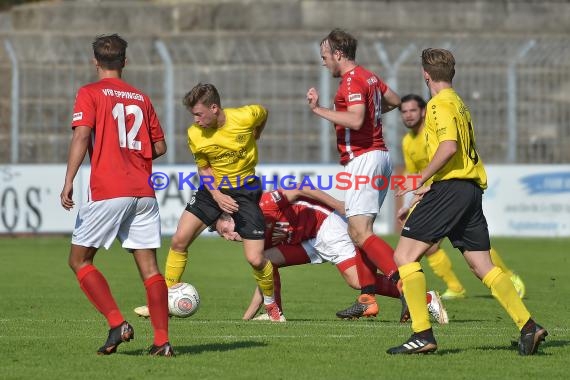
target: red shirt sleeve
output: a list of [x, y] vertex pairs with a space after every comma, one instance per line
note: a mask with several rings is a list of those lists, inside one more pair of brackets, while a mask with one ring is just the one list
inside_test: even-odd
[[148, 115], [147, 120], [149, 120], [151, 143], [164, 140], [164, 133], [158, 118], [156, 114], [153, 106], [149, 98], [145, 99], [145, 101], [148, 106]]
[[81, 87], [78, 91], [76, 98], [73, 112], [72, 127], [83, 126], [87, 126], [93, 128], [95, 127], [96, 111], [95, 102], [93, 98], [89, 92], [85, 87]]

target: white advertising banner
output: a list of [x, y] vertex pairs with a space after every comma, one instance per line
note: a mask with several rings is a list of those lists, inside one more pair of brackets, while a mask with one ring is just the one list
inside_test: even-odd
[[[0, 165], [0, 234], [13, 233], [57, 233], [72, 232], [75, 222], [76, 210], [67, 211], [62, 208], [60, 198], [66, 167], [62, 165]], [[74, 199], [77, 205], [84, 202], [84, 192], [80, 190], [86, 186], [83, 182], [83, 174], [79, 172], [74, 187]]]
[[510, 236], [534, 236], [551, 237], [570, 236], [570, 165], [487, 165], [487, 170], [489, 187], [485, 192], [483, 204], [491, 235]]
[[[489, 188], [485, 193], [483, 203], [491, 234], [497, 236], [570, 236], [570, 165], [542, 165], [508, 166], [487, 165]], [[43, 233], [70, 233], [73, 229], [78, 206], [85, 202], [89, 177], [88, 167], [83, 167], [78, 174], [74, 186], [74, 197], [77, 207], [69, 213], [61, 207], [59, 198], [65, 173], [65, 165], [0, 165], [0, 234]], [[337, 164], [284, 165], [258, 165], [258, 172], [265, 190], [299, 185], [319, 187], [340, 199], [344, 199], [344, 187], [356, 185], [355, 181], [342, 175], [342, 168]], [[194, 165], [156, 165], [152, 177], [161, 211], [163, 235], [174, 234], [179, 217], [198, 185], [198, 177]], [[374, 230], [381, 235], [390, 232], [389, 216], [394, 214], [393, 193], [389, 193]]]

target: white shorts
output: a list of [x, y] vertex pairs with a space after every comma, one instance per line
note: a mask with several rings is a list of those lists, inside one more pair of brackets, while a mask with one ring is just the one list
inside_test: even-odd
[[323, 222], [315, 238], [302, 242], [302, 245], [313, 264], [319, 264], [325, 261], [330, 262], [336, 265], [344, 261], [355, 257], [356, 253], [354, 245], [347, 232], [348, 225], [346, 219], [335, 212], [329, 215]]
[[136, 197], [121, 197], [98, 201], [90, 201], [79, 208], [74, 231], [72, 237], [72, 244], [87, 247], [99, 248], [103, 245], [107, 250], [117, 236], [124, 249], [152, 249], [159, 248], [161, 243], [160, 218], [158, 204], [155, 198], [147, 197], [140, 198]]
[[[358, 215], [369, 215], [374, 217], [378, 214], [390, 187], [390, 180], [392, 172], [392, 165], [389, 153], [388, 151], [375, 150], [354, 158], [344, 168], [345, 172], [350, 175], [351, 186], [346, 190], [345, 197], [345, 211], [347, 217]], [[368, 179], [368, 183], [364, 184], [359, 184], [357, 189], [356, 180], [356, 176], [364, 176]], [[376, 176], [375, 187], [371, 182]]]

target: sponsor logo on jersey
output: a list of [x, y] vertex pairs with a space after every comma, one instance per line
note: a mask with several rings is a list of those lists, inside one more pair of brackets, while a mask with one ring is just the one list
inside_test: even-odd
[[77, 121], [82, 120], [83, 114], [82, 112], [78, 112], [73, 114], [73, 121]]
[[362, 95], [360, 93], [357, 93], [353, 94], [349, 94], [349, 102], [357, 101], [361, 101], [362, 99]]
[[271, 196], [276, 203], [280, 201], [282, 199], [280, 193], [277, 191], [273, 191], [269, 194], [271, 194]]

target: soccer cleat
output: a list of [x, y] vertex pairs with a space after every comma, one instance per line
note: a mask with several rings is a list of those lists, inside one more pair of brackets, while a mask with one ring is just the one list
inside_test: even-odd
[[374, 295], [366, 294], [361, 294], [353, 305], [343, 310], [337, 312], [336, 315], [338, 318], [345, 319], [357, 319], [361, 317], [376, 317], [378, 313], [379, 309]]
[[548, 332], [541, 325], [535, 324], [534, 330], [528, 333], [521, 333], [518, 343], [519, 354], [524, 356], [528, 355], [532, 355], [536, 353], [541, 342], [545, 341], [545, 337], [548, 336]]
[[139, 317], [143, 317], [146, 318], [150, 317], [150, 313], [147, 305], [143, 305], [135, 308], [134, 311]]
[[520, 276], [514, 273], [513, 273], [510, 278], [520, 298], [523, 299], [525, 296], [526, 292], [526, 288], [524, 283], [520, 277]]
[[272, 322], [286, 322], [286, 320], [278, 306], [274, 301], [273, 303], [266, 305], [265, 306], [269, 320]]
[[127, 342], [134, 338], [134, 330], [132, 326], [127, 322], [123, 320], [122, 324], [116, 327], [109, 330], [109, 334], [107, 340], [103, 346], [98, 349], [97, 354], [102, 355], [109, 355], [115, 353], [118, 346], [120, 344], [123, 342]]
[[464, 288], [461, 292], [456, 292], [450, 289], [448, 289], [441, 295], [441, 299], [446, 300], [448, 300], [461, 299], [466, 297], [466, 291]]
[[270, 319], [268, 314], [266, 313], [262, 313], [251, 319], [251, 320], [258, 321], [269, 321]]
[[174, 357], [175, 355], [174, 351], [172, 347], [169, 342], [166, 342], [166, 343], [160, 346], [153, 345], [149, 351], [149, 355], [154, 356]]
[[429, 313], [433, 316], [436, 321], [441, 324], [445, 324], [449, 323], [448, 315], [439, 295], [436, 291], [428, 291], [427, 293], [428, 309]]
[[389, 354], [418, 354], [420, 353], [425, 354], [435, 352], [437, 349], [437, 344], [435, 339], [431, 333], [431, 337], [427, 338], [425, 336], [418, 334], [412, 334], [412, 336], [404, 343], [402, 345], [390, 348], [386, 352]]

